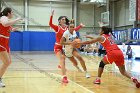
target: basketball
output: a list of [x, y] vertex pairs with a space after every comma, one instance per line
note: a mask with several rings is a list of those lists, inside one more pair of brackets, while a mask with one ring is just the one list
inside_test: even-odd
[[80, 48], [81, 46], [82, 45], [78, 43], [81, 43], [81, 40], [79, 39], [74, 39], [75, 40], [72, 42], [77, 42], [73, 44], [73, 47], [76, 48]]

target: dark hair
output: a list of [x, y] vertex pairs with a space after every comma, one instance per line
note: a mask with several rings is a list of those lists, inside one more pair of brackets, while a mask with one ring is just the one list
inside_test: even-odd
[[12, 10], [10, 7], [6, 7], [1, 13], [0, 11], [0, 17], [5, 16], [7, 16], [9, 12], [10, 14]]
[[71, 24], [75, 24], [75, 22], [73, 18], [71, 21], [70, 19], [69, 26]]
[[65, 18], [66, 22], [66, 25], [69, 25], [69, 20], [67, 16], [60, 16], [58, 19], [58, 21], [62, 19], [63, 18]]
[[104, 34], [108, 34], [111, 33], [113, 37], [114, 36], [115, 38], [115, 36], [112, 31], [112, 28], [107, 27], [104, 26], [102, 27], [101, 28], [103, 32], [104, 30]]

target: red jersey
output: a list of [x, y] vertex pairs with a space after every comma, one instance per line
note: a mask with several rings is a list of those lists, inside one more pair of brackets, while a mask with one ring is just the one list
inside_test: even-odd
[[[53, 16], [50, 17], [50, 23], [49, 21], [50, 28], [51, 26], [54, 30], [56, 34], [56, 43], [60, 43], [60, 41], [64, 32], [69, 28], [67, 26], [65, 27], [64, 28], [59, 25], [58, 26], [53, 24], [52, 21]], [[75, 31], [79, 30], [81, 28], [80, 24], [79, 26], [75, 28]]]
[[118, 46], [116, 45], [118, 44], [115, 44], [113, 39], [112, 39], [111, 35], [107, 34], [109, 35], [103, 34], [102, 36], [106, 39], [102, 42], [101, 43], [103, 47], [104, 47], [107, 52], [114, 50], [120, 50]]
[[11, 26], [5, 27], [0, 23], [0, 51], [8, 51], [9, 53], [9, 38], [10, 34]]
[[109, 35], [103, 34], [102, 36], [106, 39], [102, 42], [101, 43], [107, 52], [107, 53], [104, 57], [103, 59], [104, 61], [110, 63], [111, 65], [114, 61], [117, 66], [121, 66], [124, 65], [124, 57], [122, 52], [117, 45], [117, 43], [116, 45], [112, 39], [111, 35], [107, 34]]
[[8, 37], [10, 36], [10, 32], [12, 28], [10, 27], [12, 26], [4, 27], [0, 22], [0, 35], [2, 35]]

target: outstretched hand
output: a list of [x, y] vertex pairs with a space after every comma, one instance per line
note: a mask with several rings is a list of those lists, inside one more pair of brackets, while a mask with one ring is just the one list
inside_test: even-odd
[[102, 27], [103, 27], [104, 23], [102, 22], [98, 22], [99, 26]]
[[54, 14], [54, 9], [52, 12], [52, 17]]
[[19, 27], [14, 27], [16, 28], [12, 28], [12, 31], [18, 31]]
[[80, 25], [81, 27], [85, 27], [85, 26], [82, 22]]
[[18, 21], [20, 21], [24, 19], [20, 17], [19, 17], [15, 19]]

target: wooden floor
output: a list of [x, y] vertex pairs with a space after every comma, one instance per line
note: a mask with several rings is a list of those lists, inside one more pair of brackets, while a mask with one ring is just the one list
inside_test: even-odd
[[[96, 85], [92, 83], [95, 79], [97, 75], [98, 63], [100, 62], [101, 58], [96, 56], [86, 56], [84, 55], [83, 57], [86, 62], [87, 67], [91, 76], [89, 79], [85, 78], [85, 74], [77, 71], [69, 60], [66, 60], [67, 74], [69, 78], [70, 82], [66, 85], [60, 83], [61, 79], [60, 70], [57, 68], [58, 62], [53, 52], [30, 52], [26, 53], [14, 52], [12, 54], [12, 62], [13, 62], [5, 74], [3, 78], [4, 83], [5, 81], [6, 87], [4, 88], [0, 88], [0, 93], [140, 93], [140, 89], [135, 88], [134, 84], [129, 80], [122, 76], [118, 73], [118, 70], [114, 64], [106, 66], [104, 73], [102, 77], [102, 81], [101, 85]], [[137, 63], [136, 65], [131, 62], [127, 62], [126, 64], [127, 70], [140, 80], [140, 70], [137, 71], [136, 68], [140, 66], [140, 62], [135, 62]]]

